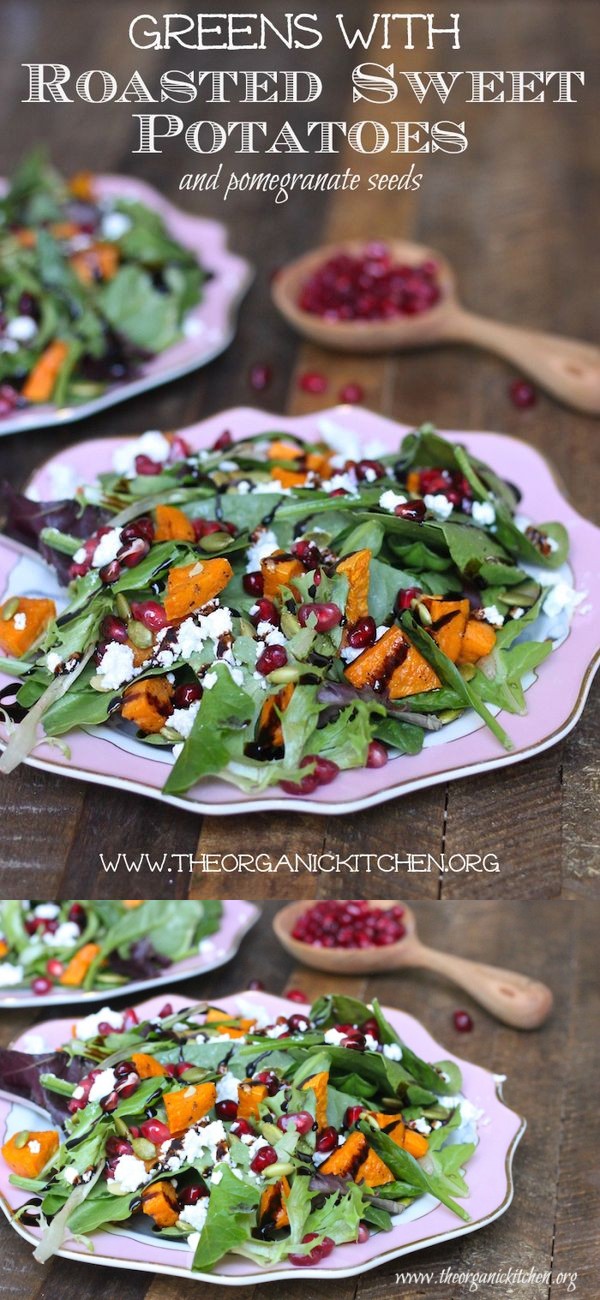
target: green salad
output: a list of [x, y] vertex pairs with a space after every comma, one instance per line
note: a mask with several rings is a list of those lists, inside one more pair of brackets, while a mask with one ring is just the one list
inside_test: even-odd
[[[341, 1243], [364, 1241], [371, 1233], [390, 1232], [397, 1216], [424, 1196], [447, 1207], [462, 1221], [470, 1218], [461, 1202], [469, 1195], [464, 1169], [476, 1147], [477, 1108], [461, 1095], [461, 1072], [455, 1061], [426, 1062], [402, 1042], [377, 1002], [370, 1005], [335, 993], [291, 1014], [275, 1015], [249, 995], [237, 997], [233, 1013], [214, 1006], [191, 1006], [175, 1012], [169, 1004], [154, 1018], [132, 1026], [108, 1008], [74, 1026], [74, 1038], [50, 1059], [30, 1065], [28, 1086], [42, 1088], [45, 1103], [62, 1125], [65, 1142], [55, 1130], [14, 1134], [2, 1149], [14, 1185], [32, 1194], [17, 1216], [44, 1229], [35, 1257], [45, 1261], [71, 1236], [93, 1247], [94, 1234], [109, 1224], [152, 1225], [154, 1232], [187, 1245], [191, 1269], [207, 1271], [232, 1252], [264, 1268], [283, 1263], [299, 1267], [316, 1265]], [[9, 1089], [20, 1053], [0, 1055], [0, 1078]]]
[[27, 405], [50, 403], [60, 406], [92, 400], [102, 394], [108, 386], [134, 378], [143, 363], [181, 339], [186, 315], [200, 301], [205, 273], [192, 252], [172, 238], [160, 214], [145, 204], [122, 196], [101, 197], [92, 173], [80, 173], [67, 181], [37, 152], [23, 160], [0, 203], [0, 419]]
[[117, 901], [65, 900], [60, 902], [36, 900], [0, 900], [0, 990], [29, 984], [34, 993], [43, 998], [54, 988], [94, 990], [115, 989], [134, 980], [150, 979], [174, 963], [197, 954], [204, 944], [211, 946], [208, 937], [219, 929], [222, 907], [217, 900], [180, 902], [125, 900]]
[[169, 767], [164, 792], [180, 796], [204, 778], [216, 776], [252, 793], [276, 784], [302, 797], [349, 768], [380, 767], [391, 757], [416, 755], [430, 736], [465, 715], [478, 716], [503, 748], [511, 749], [510, 730], [496, 714], [526, 712], [524, 688], [553, 648], [549, 627], [561, 612], [566, 619], [579, 597], [555, 572], [568, 557], [568, 534], [560, 522], [527, 523], [518, 514], [519, 489], [428, 426], [407, 436], [396, 453], [356, 461], [324, 440], [308, 444], [289, 433], [266, 432], [236, 441], [227, 432], [209, 450], [191, 451], [183, 438], [151, 432], [118, 448], [113, 467], [69, 501], [50, 503], [13, 502], [10, 531], [38, 547], [68, 585], [67, 603], [57, 616], [52, 602], [12, 596], [0, 610], [0, 646], [7, 653], [3, 668], [23, 678], [13, 706], [3, 697], [12, 730], [0, 768], [10, 770], [38, 743], [37, 722], [52, 740], [82, 726], [126, 730], [145, 745], [163, 748]]

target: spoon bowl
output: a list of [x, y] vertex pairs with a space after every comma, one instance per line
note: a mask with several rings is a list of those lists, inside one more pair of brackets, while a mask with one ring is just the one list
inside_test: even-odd
[[[391, 972], [410, 967], [427, 969], [445, 977], [468, 992], [472, 998], [505, 1023], [521, 1029], [537, 1029], [547, 1018], [553, 1006], [553, 993], [546, 985], [523, 975], [435, 950], [422, 944], [418, 936], [415, 914], [403, 903], [405, 934], [398, 942], [381, 946], [370, 945], [364, 948], [322, 948], [294, 939], [293, 932], [296, 922], [306, 910], [306, 903], [301, 901], [287, 905], [276, 914], [273, 923], [274, 932], [282, 945], [295, 961], [333, 975], [363, 976]], [[370, 900], [370, 906], [388, 909], [398, 904], [394, 900]]]
[[281, 268], [274, 277], [271, 288], [272, 300], [283, 317], [302, 337], [324, 348], [350, 353], [374, 354], [449, 343], [469, 345], [493, 352], [512, 363], [520, 373], [528, 375], [560, 401], [589, 414], [600, 414], [600, 348], [587, 343], [522, 328], [486, 318], [465, 310], [458, 299], [455, 275], [449, 263], [437, 250], [404, 240], [387, 240], [386, 244], [396, 264], [414, 266], [429, 260], [436, 265], [441, 298], [434, 305], [412, 315], [397, 314], [384, 320], [376, 319], [333, 321], [304, 310], [299, 305], [302, 287], [315, 271], [333, 256], [340, 253], [361, 254], [369, 247], [367, 241], [354, 240], [318, 248], [303, 255]]

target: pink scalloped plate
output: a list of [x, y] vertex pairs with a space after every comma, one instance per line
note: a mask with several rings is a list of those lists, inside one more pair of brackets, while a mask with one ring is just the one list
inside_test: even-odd
[[[106, 784], [164, 800], [188, 811], [222, 816], [270, 809], [341, 816], [431, 785], [506, 766], [537, 754], [561, 740], [575, 725], [582, 712], [600, 657], [597, 611], [600, 606], [600, 530], [576, 512], [565, 497], [545, 459], [528, 445], [502, 434], [443, 431], [445, 437], [460, 442], [522, 490], [522, 514], [538, 522], [561, 520], [569, 530], [571, 545], [569, 578], [578, 590], [586, 593], [585, 602], [574, 614], [568, 635], [538, 670], [538, 676], [527, 692], [527, 715], [503, 715], [501, 719], [515, 746], [507, 753], [474, 714], [428, 737], [420, 755], [396, 757], [381, 769], [356, 769], [340, 773], [334, 782], [306, 798], [292, 796], [277, 788], [251, 796], [217, 779], [207, 780], [192, 788], [184, 798], [161, 794], [171, 757], [107, 727], [74, 732], [67, 737], [71, 757], [42, 742], [28, 761], [31, 766], [100, 784]], [[277, 417], [259, 410], [242, 408], [225, 412], [181, 431], [194, 447], [208, 447], [226, 427], [237, 437], [275, 428], [309, 438], [336, 435], [369, 450], [375, 445], [380, 452], [396, 450], [409, 428], [355, 407], [343, 407], [303, 417]], [[51, 458], [35, 474], [29, 487], [43, 500], [57, 496], [51, 485], [61, 471], [84, 483], [111, 467], [113, 454], [126, 439], [108, 438], [80, 443]], [[47, 567], [28, 551], [0, 535], [0, 594], [55, 594], [54, 578]], [[0, 742], [7, 737], [0, 723]], [[0, 686], [9, 680], [0, 673]]]
[[[383, 1008], [402, 1040], [427, 1061], [454, 1060], [462, 1070], [464, 1096], [476, 1109], [478, 1146], [467, 1167], [468, 1197], [463, 1203], [471, 1218], [466, 1223], [432, 1198], [425, 1198], [396, 1219], [390, 1232], [373, 1235], [365, 1242], [338, 1246], [320, 1267], [262, 1269], [251, 1261], [230, 1257], [219, 1263], [211, 1274], [190, 1272], [192, 1257], [185, 1243], [158, 1241], [154, 1235], [141, 1234], [135, 1226], [102, 1231], [93, 1235], [94, 1254], [81, 1242], [70, 1242], [59, 1251], [60, 1256], [97, 1265], [114, 1266], [233, 1286], [306, 1277], [335, 1280], [356, 1275], [419, 1249], [467, 1235], [489, 1224], [507, 1210], [513, 1198], [512, 1157], [527, 1124], [504, 1103], [501, 1094], [502, 1078], [445, 1050], [417, 1020], [399, 1010]], [[35, 1128], [42, 1113], [37, 1107], [0, 1092], [0, 1143], [19, 1130]], [[28, 1199], [28, 1194], [10, 1185], [8, 1168], [0, 1161], [0, 1205], [20, 1235], [35, 1246], [40, 1234], [12, 1218], [13, 1213]], [[219, 999], [219, 1007], [238, 1013], [237, 999], [242, 998], [246, 1015], [249, 1000], [275, 1018], [289, 1013], [290, 1002], [262, 992], [250, 992]], [[72, 1037], [72, 1019], [45, 1022], [35, 1028], [44, 1041], [35, 1051], [54, 1050]], [[145, 1018], [158, 1014], [163, 998], [153, 998], [137, 1008]], [[182, 996], [169, 997], [175, 1012], [188, 1005]], [[27, 1052], [27, 1033], [17, 1038], [11, 1046]]]
[[115, 988], [105, 988], [87, 990], [74, 988], [66, 989], [56, 985], [42, 997], [34, 994], [29, 986], [0, 989], [0, 1010], [29, 1007], [34, 1007], [39, 1011], [52, 1006], [87, 1004], [123, 996], [131, 1000], [131, 996], [155, 987], [163, 987], [182, 980], [200, 977], [224, 965], [234, 958], [244, 937], [256, 923], [260, 914], [258, 907], [244, 900], [223, 900], [219, 929], [202, 941], [199, 951], [192, 956], [172, 964], [157, 975], [146, 979], [129, 981]]
[[[99, 199], [122, 198], [143, 203], [162, 217], [171, 236], [193, 252], [212, 278], [204, 285], [201, 303], [186, 316], [184, 338], [146, 363], [133, 379], [109, 386], [104, 393], [90, 401], [59, 407], [49, 404], [25, 407], [0, 420], [0, 436], [42, 427], [62, 425], [83, 418], [166, 382], [171, 381], [207, 364], [225, 350], [234, 337], [238, 308], [253, 278], [253, 270], [248, 262], [230, 252], [227, 246], [227, 228], [221, 223], [181, 211], [151, 186], [134, 178], [116, 175], [97, 175], [94, 183]], [[0, 181], [0, 194], [6, 189], [6, 181]]]

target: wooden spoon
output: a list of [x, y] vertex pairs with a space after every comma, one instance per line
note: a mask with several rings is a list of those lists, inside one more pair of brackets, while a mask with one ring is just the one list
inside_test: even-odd
[[[553, 995], [547, 986], [526, 976], [438, 951], [423, 945], [418, 938], [414, 913], [403, 903], [406, 935], [396, 943], [380, 947], [372, 946], [359, 949], [323, 949], [294, 939], [291, 934], [297, 921], [306, 910], [306, 902], [296, 902], [288, 905], [277, 913], [273, 922], [273, 928], [281, 944], [297, 961], [332, 974], [363, 975], [374, 973], [386, 973], [406, 967], [421, 967], [443, 975], [468, 992], [472, 998], [505, 1023], [520, 1029], [534, 1029], [544, 1022], [552, 1009]], [[389, 900], [374, 900], [370, 905], [386, 909], [396, 904]]]
[[496, 353], [515, 365], [519, 371], [530, 376], [562, 402], [590, 414], [600, 414], [600, 349], [593, 345], [498, 322], [471, 313], [464, 309], [457, 298], [455, 277], [449, 262], [435, 250], [411, 242], [389, 240], [387, 244], [396, 263], [412, 265], [434, 260], [437, 266], [441, 297], [435, 306], [417, 315], [398, 315], [387, 320], [332, 322], [298, 307], [301, 288], [314, 271], [332, 256], [341, 252], [358, 253], [364, 251], [365, 242], [353, 241], [333, 246], [323, 246], [304, 255], [280, 269], [272, 281], [272, 297], [275, 305], [287, 321], [304, 337], [324, 347], [349, 352], [373, 353], [449, 343], [469, 344]]

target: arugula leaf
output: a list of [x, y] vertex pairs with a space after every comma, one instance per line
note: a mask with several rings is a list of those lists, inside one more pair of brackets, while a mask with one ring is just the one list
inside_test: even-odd
[[204, 692], [192, 730], [164, 786], [165, 793], [183, 793], [204, 776], [218, 774], [227, 765], [230, 756], [229, 741], [231, 734], [248, 726], [255, 714], [255, 704], [233, 681], [228, 669], [222, 664], [215, 668], [217, 681], [211, 690]]
[[114, 278], [101, 289], [98, 296], [103, 313], [113, 329], [126, 337], [137, 346], [154, 353], [160, 352], [174, 344], [180, 336], [180, 315], [177, 303], [171, 294], [162, 293], [153, 286], [151, 276], [138, 266], [129, 264], [121, 267]]
[[[439, 1159], [439, 1153], [433, 1158], [435, 1174], [426, 1173], [422, 1164], [380, 1130], [375, 1122], [368, 1118], [361, 1118], [357, 1126], [367, 1139], [370, 1145], [389, 1168], [395, 1179], [434, 1196], [461, 1219], [469, 1222], [470, 1216], [464, 1208], [457, 1204], [451, 1192], [460, 1195], [465, 1192], [456, 1191], [451, 1179], [445, 1175], [443, 1164]], [[472, 1154], [475, 1146], [470, 1144], [468, 1154]]]
[[249, 1240], [255, 1223], [255, 1212], [260, 1199], [260, 1192], [256, 1187], [236, 1177], [228, 1166], [223, 1165], [221, 1182], [212, 1185], [207, 1216], [194, 1257], [192, 1268], [199, 1271], [209, 1270], [220, 1259], [230, 1251], [239, 1247]]

